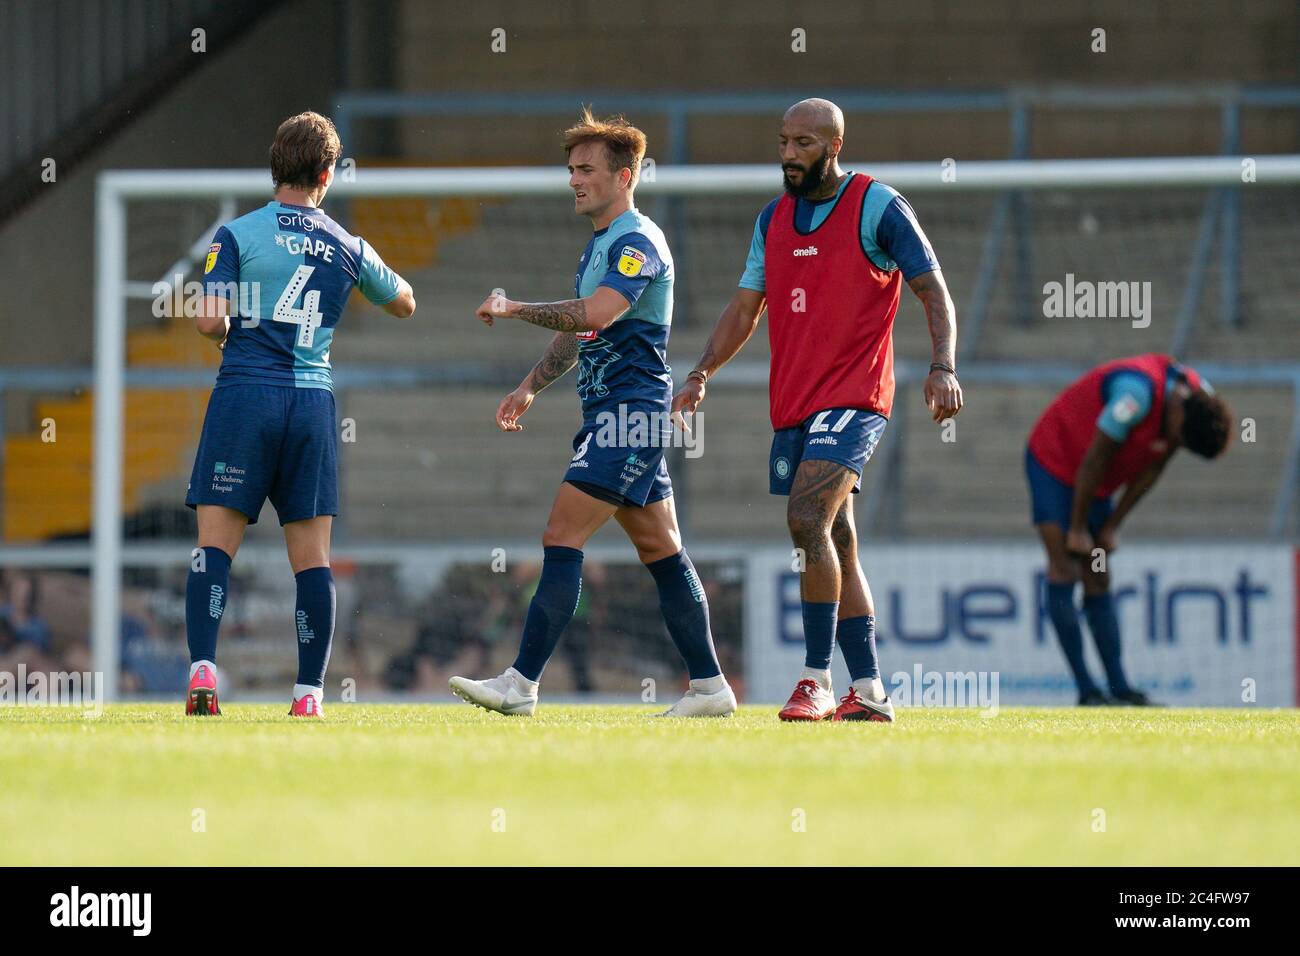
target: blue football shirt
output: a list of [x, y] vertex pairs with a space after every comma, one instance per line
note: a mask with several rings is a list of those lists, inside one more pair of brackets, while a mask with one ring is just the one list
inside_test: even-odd
[[617, 412], [618, 404], [653, 404], [667, 406], [671, 401], [672, 381], [666, 351], [673, 310], [674, 265], [664, 234], [654, 222], [634, 208], [622, 213], [610, 225], [594, 234], [580, 260], [574, 284], [577, 296], [584, 299], [601, 286], [612, 288], [626, 298], [631, 308], [603, 330], [577, 334], [580, 347], [577, 390], [582, 403], [585, 422], [590, 425], [603, 410]]
[[334, 331], [354, 285], [371, 302], [382, 306], [400, 294], [400, 280], [368, 244], [349, 233], [319, 209], [274, 201], [218, 228], [205, 261], [205, 293], [231, 300], [231, 324], [215, 387], [240, 383], [331, 389], [330, 350]]

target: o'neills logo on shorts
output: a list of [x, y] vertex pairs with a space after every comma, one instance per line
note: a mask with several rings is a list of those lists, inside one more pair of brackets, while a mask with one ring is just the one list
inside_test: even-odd
[[811, 256], [815, 256], [819, 253], [816, 245], [802, 248], [797, 248], [793, 250], [793, 256], [798, 257]]

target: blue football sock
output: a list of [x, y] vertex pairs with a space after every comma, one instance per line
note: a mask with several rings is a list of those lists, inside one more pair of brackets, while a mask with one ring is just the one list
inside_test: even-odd
[[836, 640], [841, 649], [852, 680], [880, 678], [875, 635], [875, 618], [871, 615], [855, 617], [839, 619], [836, 630]]
[[717, 676], [721, 674], [711, 634], [707, 598], [692, 562], [683, 550], [674, 555], [645, 565], [655, 579], [659, 592], [660, 606], [669, 634], [686, 664], [690, 679], [703, 679]]
[[[191, 663], [204, 660], [215, 663], [218, 632], [227, 597], [231, 559], [222, 549], [204, 546], [192, 559], [186, 585], [186, 631]], [[195, 571], [195, 564], [204, 569]]]
[[1095, 595], [1085, 595], [1083, 604], [1086, 618], [1105, 671], [1112, 696], [1126, 693], [1131, 690], [1121, 665], [1121, 641], [1114, 600], [1110, 591]]
[[576, 609], [581, 591], [581, 573], [583, 554], [582, 550], [559, 546], [544, 547], [544, 563], [537, 589], [530, 603], [523, 631], [520, 649], [513, 665], [527, 680], [538, 681], [561, 636]]
[[323, 688], [325, 674], [330, 655], [335, 626], [336, 593], [331, 570], [328, 566], [307, 569], [296, 574], [297, 600], [295, 617], [298, 645], [299, 668], [296, 683]]
[[1087, 671], [1083, 651], [1083, 640], [1076, 607], [1073, 602], [1074, 582], [1047, 582], [1047, 604], [1050, 618], [1081, 695], [1100, 691]]
[[825, 670], [830, 668], [834, 645], [838, 602], [821, 603], [804, 600], [802, 604], [802, 613], [806, 651], [805, 666], [810, 669]]

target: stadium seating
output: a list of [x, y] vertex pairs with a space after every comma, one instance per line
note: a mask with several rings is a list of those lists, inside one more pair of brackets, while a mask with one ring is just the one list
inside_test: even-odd
[[[91, 526], [91, 472], [93, 391], [87, 390], [73, 397], [36, 399], [30, 429], [5, 435], [3, 490], [4, 540], [9, 541], [35, 541], [63, 535], [84, 535]], [[194, 444], [209, 395], [206, 389], [129, 389], [125, 404], [126, 428], [123, 503], [129, 513], [156, 501], [174, 499], [188, 476]], [[195, 365], [215, 367], [219, 354], [208, 341], [195, 334], [189, 320], [171, 320], [156, 328], [133, 330], [127, 338], [128, 361], [134, 367]], [[55, 442], [44, 441], [41, 423], [50, 418], [55, 422]]]
[[[501, 435], [491, 421], [498, 400], [517, 383], [546, 345], [549, 332], [514, 326], [482, 327], [471, 311], [496, 284], [521, 297], [538, 299], [570, 296], [574, 262], [589, 233], [565, 200], [356, 200], [348, 211], [360, 231], [414, 281], [421, 309], [412, 323], [398, 322], [355, 303], [340, 329], [333, 356], [338, 367], [437, 364], [477, 370], [500, 384], [340, 391], [339, 415], [356, 420], [358, 454], [343, 453], [344, 514], [339, 530], [358, 529], [369, 539], [471, 538], [480, 535], [536, 536], [537, 528], [518, 528], [503, 505], [547, 500], [561, 473], [579, 417], [568, 379], [536, 403], [521, 435]], [[978, 344], [978, 358], [1014, 364], [1047, 361], [1081, 364], [1168, 347], [1194, 248], [1205, 193], [1172, 191], [1148, 196], [1098, 192], [1034, 195], [1029, 202], [1028, 316], [1016, 297], [1015, 255], [1007, 242]], [[954, 445], [941, 445], [913, 383], [900, 386], [898, 409], [865, 490], [887, 481], [874, 510], [858, 505], [865, 534], [1012, 536], [1024, 534], [1023, 441], [1052, 388], [971, 384]], [[1274, 387], [1229, 393], [1242, 417], [1254, 417], [1261, 438], [1214, 467], [1180, 461], [1131, 525], [1144, 536], [1258, 536], [1268, 532], [1269, 509], [1282, 469], [1292, 405], [1287, 389]], [[713, 539], [779, 540], [785, 534], [782, 508], [765, 494], [769, 431], [764, 389], [730, 383], [724, 370], [705, 404], [704, 456], [671, 460], [693, 534]], [[1245, 198], [1240, 326], [1218, 322], [1218, 268], [1211, 267], [1189, 343], [1189, 360], [1292, 360], [1300, 357], [1300, 340], [1287, 329], [1295, 281], [1285, 278], [1286, 239], [1300, 215], [1295, 191]], [[744, 197], [677, 202], [649, 195], [642, 207], [667, 229], [678, 259], [678, 298], [669, 359], [679, 375], [694, 362], [737, 280], [760, 200]], [[6, 450], [5, 539], [26, 540], [86, 529], [89, 516], [89, 395], [54, 405], [39, 404], [32, 422], [57, 411], [61, 471], [36, 469], [51, 453], [35, 433], [9, 436]], [[199, 392], [162, 398], [136, 392], [128, 398], [128, 507], [174, 507], [184, 484], [205, 401]], [[962, 317], [977, 283], [993, 198], [922, 193], [911, 198], [934, 243]], [[1084, 278], [1101, 275], [1151, 279], [1153, 322], [1143, 330], [1124, 320], [1048, 320], [1041, 317], [1041, 285], [1075, 269]], [[181, 321], [155, 326], [136, 324], [127, 349], [133, 367], [213, 363], [216, 353]], [[895, 329], [898, 358], [925, 361], [930, 347], [924, 317], [915, 299], [905, 290]], [[768, 357], [762, 326], [741, 357], [762, 364]], [[895, 482], [884, 465], [893, 443], [901, 456]]]

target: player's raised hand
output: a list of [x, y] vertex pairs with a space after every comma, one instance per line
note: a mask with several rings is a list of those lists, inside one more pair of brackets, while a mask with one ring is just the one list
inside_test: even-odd
[[925, 382], [924, 391], [924, 398], [935, 422], [940, 423], [955, 416], [963, 406], [963, 397], [961, 388], [955, 374], [941, 369], [936, 369], [931, 371]]
[[504, 397], [499, 405], [496, 415], [496, 421], [501, 430], [509, 432], [522, 430], [523, 426], [517, 420], [528, 410], [535, 398], [535, 393], [521, 386]]
[[510, 301], [506, 298], [503, 289], [496, 288], [476, 310], [476, 317], [489, 326], [493, 325], [495, 319], [509, 317], [509, 311]]

